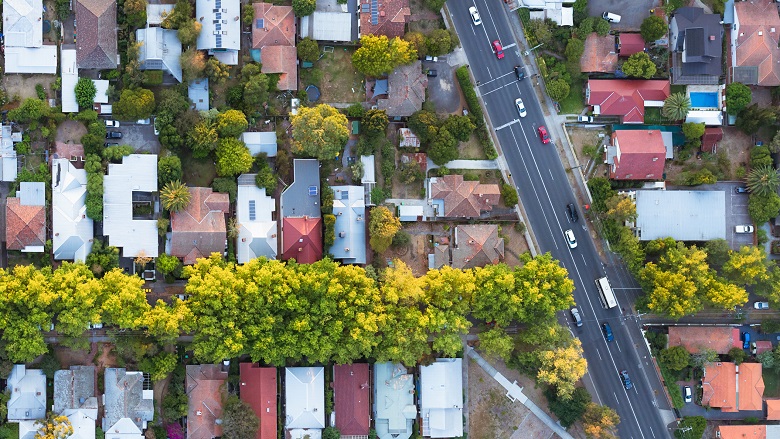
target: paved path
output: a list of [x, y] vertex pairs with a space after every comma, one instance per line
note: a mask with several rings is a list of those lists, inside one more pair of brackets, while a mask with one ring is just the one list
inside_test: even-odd
[[[498, 170], [499, 168], [498, 163], [494, 160], [454, 160], [444, 164], [444, 167], [451, 169], [462, 169], [485, 170]], [[431, 159], [428, 157], [427, 170], [439, 168], [439, 166], [433, 163]]]

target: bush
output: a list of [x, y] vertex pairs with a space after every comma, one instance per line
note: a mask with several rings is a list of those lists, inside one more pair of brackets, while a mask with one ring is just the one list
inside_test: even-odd
[[519, 198], [518, 200], [518, 195], [515, 189], [510, 184], [504, 183], [501, 187], [501, 195], [504, 200], [504, 204], [509, 207], [512, 207], [518, 204]]
[[147, 70], [143, 72], [143, 78], [142, 83], [146, 86], [158, 86], [162, 84], [163, 80], [163, 74], [162, 70]]
[[487, 158], [491, 160], [497, 159], [498, 155], [492, 143], [491, 137], [484, 122], [484, 115], [475, 91], [471, 82], [470, 74], [467, 66], [461, 66], [456, 71], [456, 77], [463, 93], [469, 110], [471, 113], [471, 118], [476, 127], [477, 137]]
[[235, 201], [237, 194], [237, 184], [236, 179], [227, 177], [219, 177], [215, 178], [212, 184], [212, 189], [217, 192], [229, 194], [229, 199], [231, 203]]
[[546, 86], [548, 96], [554, 101], [560, 101], [564, 99], [569, 95], [570, 91], [570, 87], [568, 83], [563, 79], [554, 79], [546, 83], [548, 84]]
[[336, 219], [335, 215], [331, 214], [323, 214], [324, 230], [324, 234], [323, 238], [324, 242], [324, 245], [326, 249], [330, 248], [334, 244], [335, 240], [335, 225]]
[[38, 99], [44, 100], [48, 99], [44, 88], [41, 84], [36, 84], [35, 88]]
[[548, 402], [548, 407], [560, 420], [561, 425], [568, 428], [581, 418], [585, 412], [587, 404], [591, 401], [591, 396], [587, 390], [583, 387], [577, 387], [574, 391], [571, 399], [567, 400], [559, 399], [554, 389], [549, 387], [543, 392]]
[[362, 118], [365, 114], [365, 109], [361, 103], [354, 103], [347, 108], [345, 112], [348, 117], [353, 118]]

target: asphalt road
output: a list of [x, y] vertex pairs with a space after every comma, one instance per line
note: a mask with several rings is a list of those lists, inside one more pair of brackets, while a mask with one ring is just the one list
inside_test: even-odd
[[[594, 280], [607, 274], [607, 268], [601, 261], [582, 219], [577, 223], [570, 223], [565, 205], [577, 202], [553, 143], [542, 145], [537, 132], [538, 127], [545, 124], [543, 113], [532, 86], [533, 77], [518, 82], [512, 68], [523, 63], [501, 2], [488, 2], [484, 0], [449, 0], [448, 7], [462, 45], [467, 54], [472, 72], [479, 84], [479, 90], [521, 198], [541, 251], [549, 252], [565, 266], [576, 286], [574, 295], [584, 323], [580, 329], [573, 326], [568, 312], [566, 319], [575, 336], [581, 339], [589, 366], [587, 379], [593, 380], [596, 402], [615, 408], [621, 419], [618, 435], [621, 439], [650, 439], [670, 437], [657, 407], [668, 408], [664, 397], [655, 398], [656, 392], [663, 392], [634, 318], [622, 316], [621, 307], [629, 308], [626, 297], [634, 297], [636, 284], [626, 272], [614, 271], [613, 287], [617, 288], [618, 306], [609, 310], [602, 308]], [[615, 340], [607, 344], [601, 332], [600, 322], [610, 322]], [[479, 10], [483, 25], [473, 26], [467, 8], [473, 5]], [[627, 391], [618, 377], [620, 370], [627, 370], [635, 386]], [[571, 250], [563, 237], [566, 229], [573, 230], [579, 245]], [[505, 57], [499, 61], [491, 48], [491, 42], [498, 39], [502, 42]], [[519, 97], [523, 99], [528, 115], [521, 119], [514, 101]]]

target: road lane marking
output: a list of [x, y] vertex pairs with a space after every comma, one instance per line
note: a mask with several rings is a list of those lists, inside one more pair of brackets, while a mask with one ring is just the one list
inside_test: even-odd
[[584, 255], [585, 254], [581, 253], [580, 254], [583, 260], [583, 262], [586, 266], [588, 265]]
[[555, 179], [553, 176], [551, 169], [548, 168], [548, 170], [550, 174], [552, 180], [554, 181]]
[[511, 48], [516, 46], [516, 43], [511, 43], [511, 44], [504, 46], [503, 47], [504, 50]]
[[480, 86], [486, 85], [497, 80], [513, 74], [513, 72], [509, 72], [509, 73], [504, 74], [492, 79], [480, 84], [479, 86], [482, 87]]
[[519, 119], [515, 119], [510, 122], [498, 127], [494, 128], [494, 131], [497, 131], [510, 126], [512, 125], [520, 122]]
[[613, 392], [613, 394], [618, 405], [620, 404], [620, 402], [615, 392]]

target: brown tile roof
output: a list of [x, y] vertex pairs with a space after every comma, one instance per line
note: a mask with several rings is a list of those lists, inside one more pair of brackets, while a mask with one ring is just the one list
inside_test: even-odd
[[227, 371], [222, 371], [221, 365], [207, 364], [186, 366], [186, 392], [188, 396], [189, 406], [187, 421], [187, 439], [211, 439], [222, 435], [221, 423], [216, 423], [222, 417], [222, 398], [225, 392], [225, 383], [228, 377]]
[[668, 342], [669, 346], [683, 346], [691, 353], [698, 353], [703, 349], [711, 349], [720, 354], [725, 355], [733, 347], [741, 347], [739, 329], [730, 327], [691, 327], [669, 326]]
[[212, 252], [222, 253], [225, 247], [226, 231], [225, 213], [229, 212], [229, 201], [228, 194], [222, 193], [214, 193], [211, 188], [189, 188], [190, 196], [190, 203], [185, 210], [171, 213], [171, 255], [182, 258], [187, 265], [195, 263], [197, 258], [208, 257]]
[[767, 439], [767, 425], [721, 425], [717, 427], [718, 438], [723, 439]]
[[479, 217], [482, 211], [488, 211], [498, 204], [500, 193], [498, 184], [482, 184], [477, 181], [464, 181], [462, 175], [448, 175], [431, 181], [430, 198], [434, 200], [442, 200], [444, 205], [444, 211], [442, 216], [447, 217], [473, 218]]
[[369, 0], [360, 0], [359, 4], [360, 24], [360, 31], [361, 35], [384, 35], [390, 38], [403, 36], [405, 32], [405, 26], [407, 21], [411, 14], [409, 0], [383, 0], [374, 3], [377, 7], [376, 15], [377, 17], [376, 24], [372, 23], [372, 12], [371, 8], [372, 2]]
[[767, 351], [771, 351], [773, 349], [772, 342], [768, 340], [760, 340], [755, 342], [756, 348], [756, 355], [760, 354]]
[[718, 127], [707, 127], [703, 136], [701, 145], [702, 151], [709, 152], [714, 151], [716, 147], [718, 142], [723, 139], [723, 132], [722, 128]]
[[636, 33], [621, 33], [618, 38], [619, 40], [619, 57], [629, 57], [630, 55], [644, 51], [645, 47], [645, 42], [641, 35]]
[[610, 168], [610, 178], [618, 180], [658, 180], [663, 179], [663, 173], [665, 162], [666, 150], [660, 130], [617, 130], [612, 133], [613, 145], [617, 146], [620, 153], [614, 157], [615, 166]]
[[283, 249], [282, 260], [294, 259], [299, 263], [311, 264], [321, 259], [323, 252], [322, 223], [322, 218], [316, 218], [306, 217], [292, 218], [283, 218], [282, 236], [283, 244]]
[[580, 67], [582, 72], [596, 72], [611, 73], [615, 71], [618, 63], [618, 55], [615, 50], [615, 35], [598, 36], [596, 33], [589, 34], [584, 43], [584, 51], [580, 61]]
[[86, 69], [113, 69], [117, 67], [117, 26], [116, 17], [117, 13], [116, 0], [75, 0], [73, 5], [77, 24], [76, 33], [77, 63], [79, 68]]
[[75, 157], [79, 158], [75, 161], [71, 161], [71, 164], [78, 169], [84, 169], [84, 162], [85, 152], [82, 144], [66, 143], [57, 141], [55, 144], [55, 149], [54, 154], [50, 155], [49, 160], [50, 166], [55, 158], [64, 158], [70, 160]]
[[293, 46], [265, 46], [262, 50], [262, 62], [261, 73], [281, 73], [277, 86], [279, 90], [298, 90], [297, 60], [297, 49]]
[[724, 412], [737, 412], [736, 373], [736, 364], [727, 362], [705, 364], [705, 375], [702, 379], [703, 396], [702, 397], [702, 405], [707, 405], [715, 408], [719, 408]]
[[598, 114], [607, 115], [621, 116], [623, 122], [640, 123], [644, 121], [645, 101], [664, 101], [670, 94], [670, 84], [668, 80], [588, 80], [587, 93], [588, 105], [601, 106]]
[[369, 368], [367, 363], [357, 363], [349, 365], [334, 365], [334, 392], [336, 419], [336, 426], [342, 435], [350, 436], [369, 435], [369, 399], [371, 390], [369, 380]]
[[766, 399], [767, 415], [767, 420], [780, 420], [780, 399]]
[[253, 410], [260, 421], [260, 427], [257, 432], [256, 439], [277, 439], [277, 373], [275, 367], [261, 367], [256, 363], [240, 363], [240, 394], [241, 400], [247, 403]]
[[21, 250], [28, 246], [44, 246], [46, 235], [45, 229], [46, 223], [46, 213], [45, 206], [32, 206], [20, 204], [20, 198], [12, 197], [6, 199], [6, 241], [8, 250]]
[[765, 387], [762, 375], [762, 363], [743, 363], [738, 366], [739, 371], [738, 400], [738, 410], [763, 410], [763, 395]]
[[[290, 46], [295, 47], [295, 41], [296, 23], [292, 8], [291, 6], [280, 6], [267, 3], [254, 3], [254, 20], [252, 26], [252, 48], [257, 49], [261, 49], [267, 46]], [[259, 20], [263, 20], [263, 26], [258, 28]]]
[[452, 249], [452, 266], [460, 269], [479, 267], [490, 265], [498, 264], [504, 255], [504, 240], [498, 236], [498, 225], [458, 225], [455, 230], [455, 243], [458, 245]]
[[425, 91], [428, 83], [426, 75], [422, 71], [422, 65], [420, 61], [415, 61], [414, 63], [397, 67], [389, 76], [388, 81], [388, 99], [378, 99], [378, 108], [387, 112], [388, 116], [394, 117], [399, 116], [403, 117], [408, 116], [422, 108], [422, 104], [425, 100]]
[[778, 47], [780, 31], [780, 18], [776, 4], [771, 0], [752, 0], [743, 2], [734, 2], [735, 14], [739, 24], [738, 29], [731, 32], [738, 32], [736, 40], [736, 62], [734, 67], [753, 66], [758, 67], [758, 86], [775, 86], [780, 85], [780, 48]]

